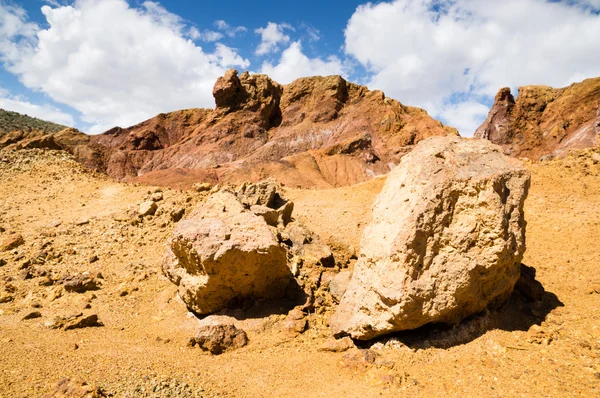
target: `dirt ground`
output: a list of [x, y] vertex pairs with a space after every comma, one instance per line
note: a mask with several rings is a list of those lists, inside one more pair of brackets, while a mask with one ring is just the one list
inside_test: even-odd
[[[29, 151], [9, 154], [0, 152], [0, 242], [15, 232], [23, 236], [25, 244], [0, 255], [0, 308], [0, 397], [33, 397], [51, 393], [63, 378], [81, 381], [105, 396], [146, 397], [300, 397], [445, 396], [478, 397], [536, 396], [545, 397], [600, 396], [600, 253], [597, 243], [600, 232], [600, 166], [588, 156], [528, 165], [532, 173], [532, 187], [526, 204], [527, 250], [524, 263], [537, 269], [537, 278], [548, 291], [541, 303], [530, 303], [516, 294], [501, 308], [478, 315], [453, 328], [432, 327], [393, 336], [344, 353], [319, 352], [328, 337], [323, 314], [310, 314], [310, 328], [296, 338], [279, 330], [286, 311], [272, 302], [266, 315], [259, 307], [237, 315], [236, 323], [247, 331], [250, 343], [242, 349], [215, 356], [186, 345], [200, 323], [176, 296], [176, 288], [159, 271], [165, 243], [175, 225], [170, 215], [173, 210], [190, 209], [204, 197], [202, 193], [165, 190], [156, 216], [139, 220], [134, 212], [156, 189], [117, 183], [87, 171], [60, 152]], [[332, 245], [357, 250], [362, 229], [370, 221], [370, 206], [385, 181], [382, 177], [359, 185], [329, 190], [287, 190], [287, 196], [295, 202], [295, 216]], [[45, 326], [55, 317], [77, 314], [96, 314], [103, 326], [64, 331]], [[67, 292], [55, 281], [65, 276], [86, 272], [100, 283], [99, 289], [83, 293]], [[33, 312], [39, 312], [37, 319], [22, 319]]]

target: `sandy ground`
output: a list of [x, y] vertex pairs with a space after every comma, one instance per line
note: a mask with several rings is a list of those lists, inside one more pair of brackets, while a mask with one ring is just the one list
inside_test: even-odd
[[[473, 397], [539, 396], [544, 397], [600, 396], [600, 250], [596, 247], [600, 231], [600, 166], [586, 157], [528, 165], [532, 173], [532, 187], [526, 206], [528, 248], [524, 263], [537, 269], [537, 276], [548, 292], [541, 303], [530, 304], [515, 294], [503, 308], [482, 314], [449, 329], [426, 328], [387, 339], [344, 353], [318, 352], [328, 337], [321, 316], [311, 313], [309, 330], [294, 338], [279, 330], [286, 309], [275, 306], [261, 318], [250, 308], [238, 321], [249, 334], [249, 346], [216, 357], [186, 345], [200, 323], [176, 296], [176, 288], [160, 274], [160, 265], [165, 242], [174, 226], [169, 213], [175, 209], [190, 209], [204, 197], [197, 193], [164, 190], [157, 215], [138, 222], [132, 214], [154, 189], [116, 183], [102, 176], [87, 172], [63, 154], [37, 151], [10, 155], [0, 153], [0, 241], [15, 232], [23, 235], [25, 244], [0, 256], [7, 264], [0, 267], [0, 297], [8, 297], [0, 306], [0, 397], [32, 397], [50, 393], [63, 378], [79, 379], [109, 396], [169, 397], [173, 396], [292, 397], [450, 396]], [[287, 196], [296, 202], [295, 216], [333, 245], [358, 249], [361, 232], [370, 219], [370, 205], [384, 183], [382, 178], [354, 186], [329, 190], [288, 190]], [[66, 331], [43, 326], [51, 318], [80, 312], [97, 314], [104, 326]], [[98, 290], [81, 293], [65, 293], [59, 284], [44, 286], [50, 280], [87, 271], [102, 283]], [[25, 315], [38, 310], [42, 317], [23, 321]], [[27, 275], [24, 265], [28, 260], [35, 275]], [[60, 226], [48, 225], [55, 220], [61, 220]]]

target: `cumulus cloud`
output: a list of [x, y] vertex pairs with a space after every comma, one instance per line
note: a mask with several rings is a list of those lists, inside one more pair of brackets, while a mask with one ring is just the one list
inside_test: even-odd
[[[5, 29], [3, 23], [1, 40], [8, 41], [10, 47], [0, 46], [0, 54], [8, 70], [18, 75], [22, 83], [29, 88], [44, 92], [57, 102], [69, 105], [81, 112], [83, 122], [93, 125], [87, 132], [98, 133], [114, 125], [126, 126], [136, 123], [162, 112], [191, 107], [211, 107], [215, 104], [211, 94], [214, 81], [230, 66], [248, 67], [249, 62], [237, 54], [235, 50], [219, 44], [214, 53], [207, 53], [188, 39], [190, 30], [179, 16], [170, 13], [156, 2], [146, 1], [139, 7], [131, 7], [126, 0], [78, 0], [70, 6], [41, 7], [49, 27], [42, 29], [27, 23], [22, 9], [0, 5], [0, 15], [8, 14], [11, 21], [17, 20], [16, 29]], [[110, 20], [110, 29], [105, 25]], [[18, 51], [12, 50], [17, 45]]]
[[0, 87], [0, 108], [3, 109], [16, 112], [41, 119], [72, 127], [75, 123], [73, 116], [51, 105], [45, 105], [34, 104], [30, 102], [25, 98], [11, 95], [8, 91]]
[[264, 62], [261, 69], [261, 73], [267, 74], [276, 81], [282, 84], [286, 84], [300, 77], [319, 75], [343, 75], [345, 72], [342, 62], [335, 56], [331, 56], [324, 60], [320, 58], [310, 58], [302, 52], [302, 46], [300, 42], [296, 41], [291, 44], [282, 54], [279, 62], [275, 65], [268, 62]]
[[384, 90], [387, 94], [407, 103], [423, 107], [435, 116], [457, 124], [463, 135], [471, 135], [475, 127], [485, 119], [482, 106], [475, 105], [489, 102], [498, 89], [505, 86], [514, 87], [521, 85], [544, 84], [561, 87], [586, 77], [600, 75], [600, 65], [597, 61], [597, 55], [600, 51], [600, 17], [591, 8], [599, 6], [599, 0], [579, 0], [556, 2], [536, 0], [397, 0], [375, 4], [369, 3], [359, 7], [348, 22], [345, 32], [345, 51], [363, 65], [371, 75], [369, 86]]
[[293, 27], [285, 23], [280, 24], [269, 22], [266, 27], [256, 29], [255, 33], [261, 35], [261, 41], [255, 52], [256, 55], [264, 55], [273, 52], [279, 51], [279, 44], [286, 44], [290, 42], [290, 37], [284, 33], [286, 29], [289, 30], [293, 30]]

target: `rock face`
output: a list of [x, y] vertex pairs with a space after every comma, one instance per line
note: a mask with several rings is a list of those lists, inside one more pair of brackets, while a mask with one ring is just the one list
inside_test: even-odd
[[435, 137], [420, 143], [390, 174], [373, 207], [373, 221], [366, 229], [362, 238], [360, 255], [351, 280], [331, 323], [334, 334], [366, 340], [392, 332], [417, 328], [429, 323], [455, 323], [492, 305], [503, 302], [512, 292], [519, 277], [521, 260], [525, 250], [525, 224], [523, 207], [529, 186], [530, 176], [519, 161], [502, 155], [500, 148], [486, 141]]
[[600, 145], [598, 134], [600, 130], [600, 78], [593, 78], [564, 88], [556, 89], [545, 86], [531, 86], [519, 87], [519, 95], [515, 100], [509, 88], [502, 88], [497, 95], [493, 106], [486, 120], [475, 133], [476, 138], [485, 139], [502, 146], [507, 153], [513, 156], [526, 157], [536, 160], [545, 155], [558, 156], [570, 149], [581, 149]]
[[[186, 189], [199, 182], [240, 184], [247, 181], [255, 182], [271, 177], [288, 186], [315, 187], [324, 188], [358, 183], [387, 172], [418, 142], [426, 137], [442, 135], [458, 135], [457, 131], [433, 119], [423, 110], [407, 106], [387, 97], [381, 91], [370, 91], [365, 87], [350, 83], [338, 76], [301, 78], [283, 87], [265, 75], [253, 75], [230, 70], [216, 82], [213, 92], [216, 104], [215, 109], [187, 109], [160, 115], [128, 128], [116, 127], [102, 134], [93, 136], [71, 135], [69, 140], [54, 135], [45, 137], [45, 147], [68, 149], [85, 165], [118, 179]], [[41, 144], [21, 136], [18, 146], [27, 147]]]
[[179, 294], [188, 307], [199, 314], [209, 314], [225, 308], [237, 300], [253, 298], [273, 298], [282, 297], [291, 278], [291, 273], [287, 266], [286, 250], [280, 245], [275, 235], [263, 218], [247, 211], [233, 192], [221, 191], [210, 196], [204, 204], [195, 210], [189, 218], [179, 223], [169, 243], [162, 269], [170, 279], [179, 286]]

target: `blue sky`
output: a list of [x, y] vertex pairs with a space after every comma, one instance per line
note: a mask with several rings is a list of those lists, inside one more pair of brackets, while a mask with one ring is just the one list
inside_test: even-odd
[[504, 0], [395, 0], [375, 2], [349, 1], [255, 2], [158, 0], [0, 0], [0, 107], [75, 126], [88, 133], [99, 133], [116, 125], [128, 126], [160, 113], [188, 107], [213, 107], [212, 86], [216, 78], [230, 68], [268, 74], [283, 85], [301, 76], [335, 74], [384, 92], [406, 104], [424, 108], [433, 116], [458, 129], [468, 137], [485, 118], [497, 90], [507, 85], [515, 91], [519, 85], [544, 84], [560, 87], [590, 77], [600, 76], [600, 64], [596, 61], [600, 48], [600, 0]]

